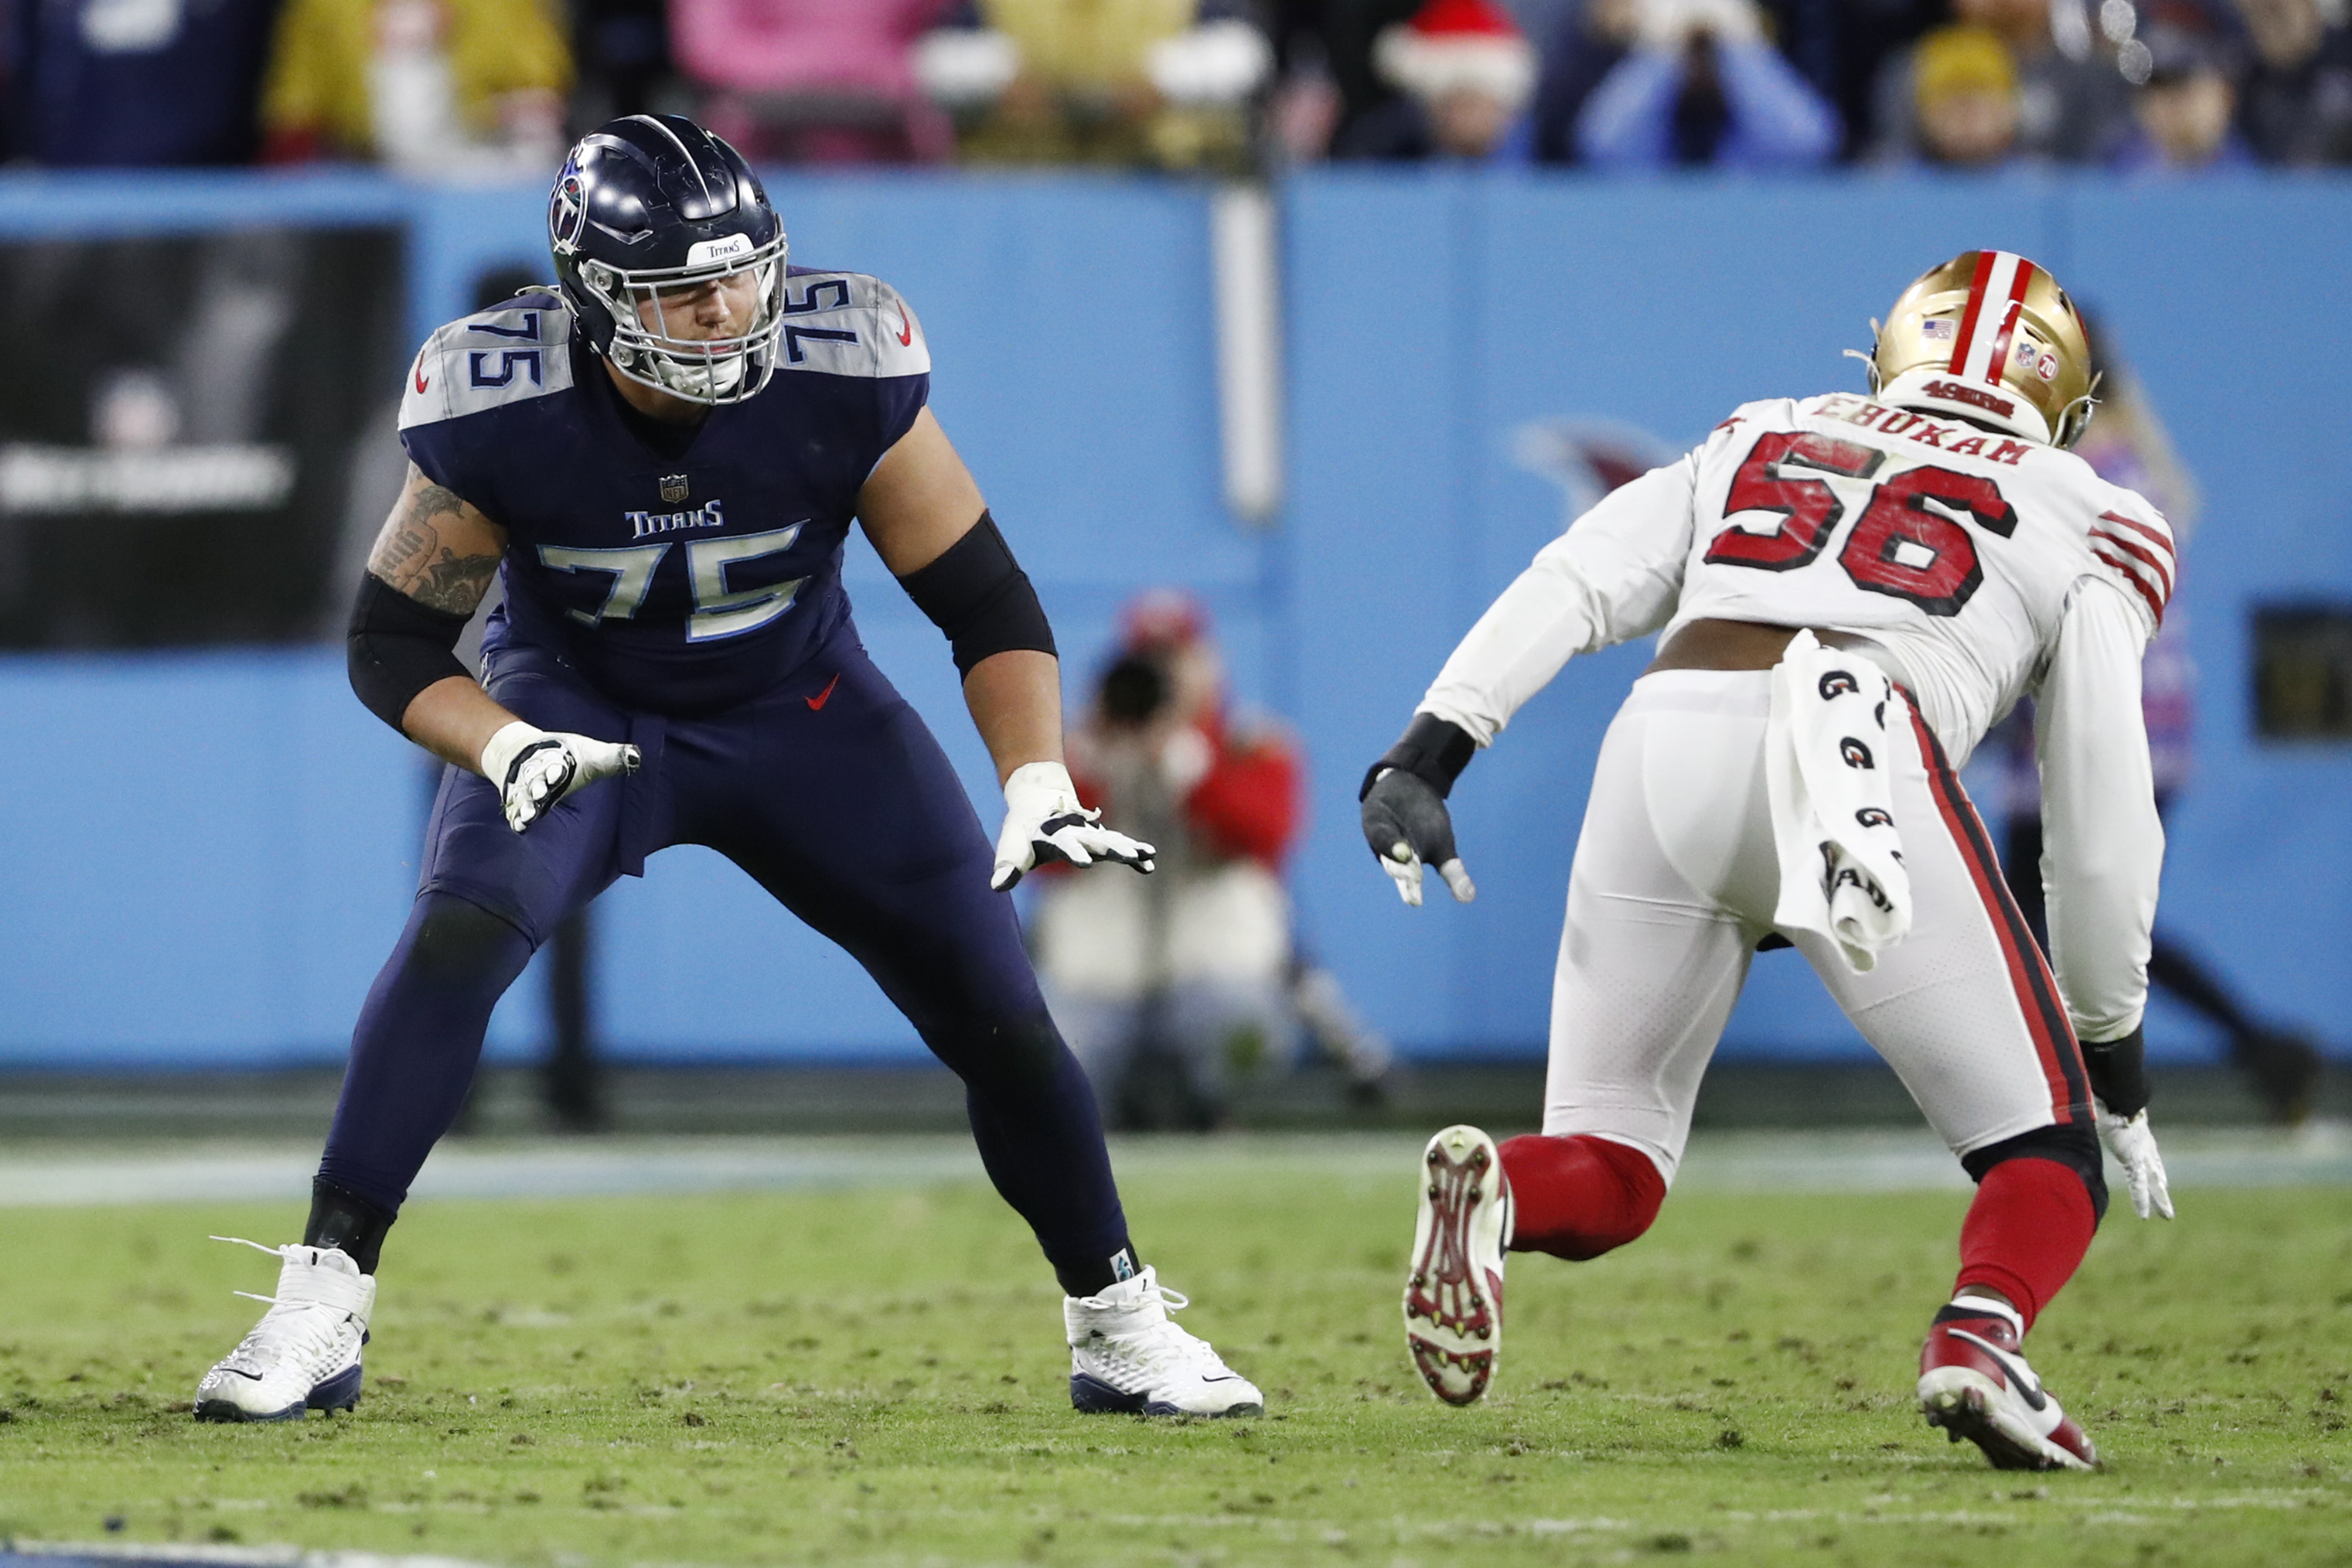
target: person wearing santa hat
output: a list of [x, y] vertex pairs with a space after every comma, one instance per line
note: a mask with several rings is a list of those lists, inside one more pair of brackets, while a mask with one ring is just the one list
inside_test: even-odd
[[1537, 62], [1534, 51], [1506, 10], [1493, 0], [1431, 0], [1405, 22], [1385, 28], [1375, 42], [1373, 61], [1381, 76], [1404, 95], [1345, 129], [1334, 156], [1407, 161], [1437, 158], [1478, 162], [1525, 162], [1527, 146], [1523, 113], [1536, 86]]

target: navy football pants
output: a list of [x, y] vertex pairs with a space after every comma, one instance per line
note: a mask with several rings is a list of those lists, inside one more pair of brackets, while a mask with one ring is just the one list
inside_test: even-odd
[[420, 893], [406, 929], [364, 1005], [320, 1175], [387, 1211], [396, 1211], [427, 1154], [463, 1105], [493, 1005], [558, 924], [658, 847], [699, 843], [726, 855], [802, 920], [856, 956], [939, 1058], [964, 1081], [973, 1133], [990, 1176], [1057, 1266], [1097, 1265], [1127, 1243], [1126, 1227], [1088, 1082], [1049, 1019], [1008, 897], [988, 889], [994, 851], [938, 742], [845, 626], [799, 675], [751, 704], [702, 719], [629, 713], [605, 701], [543, 651], [507, 647], [494, 657], [490, 692], [531, 724], [640, 746], [640, 773], [584, 787], [519, 837], [505, 825], [497, 790], [475, 773], [447, 769], [432, 816]]

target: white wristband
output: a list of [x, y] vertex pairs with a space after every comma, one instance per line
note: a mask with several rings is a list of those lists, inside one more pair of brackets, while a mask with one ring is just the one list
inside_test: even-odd
[[1064, 763], [1056, 761], [1041, 761], [1022, 765], [1006, 777], [1003, 787], [1008, 805], [1012, 804], [1017, 787], [1024, 793], [1042, 791], [1053, 796], [1057, 804], [1066, 801], [1069, 811], [1080, 809], [1074, 783]]
[[521, 721], [514, 721], [498, 730], [484, 745], [479, 761], [479, 770], [484, 777], [503, 791], [516, 757], [524, 750], [544, 737], [545, 732]]

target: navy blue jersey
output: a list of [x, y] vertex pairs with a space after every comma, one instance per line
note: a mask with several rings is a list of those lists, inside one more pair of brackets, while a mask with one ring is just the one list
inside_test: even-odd
[[894, 289], [871, 276], [792, 268], [776, 375], [750, 401], [714, 407], [697, 426], [662, 426], [628, 408], [554, 292], [527, 293], [436, 331], [418, 357], [401, 408], [402, 439], [416, 467], [507, 530], [503, 604], [484, 637], [486, 657], [516, 643], [553, 652], [618, 705], [662, 713], [703, 713], [748, 700], [793, 675], [848, 615], [840, 563], [860, 488], [878, 460], [911, 426], [928, 397], [929, 358], [919, 328]]

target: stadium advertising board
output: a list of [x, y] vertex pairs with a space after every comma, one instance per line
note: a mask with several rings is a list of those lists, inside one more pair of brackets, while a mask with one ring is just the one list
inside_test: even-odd
[[32, 239], [0, 245], [0, 323], [19, 363], [41, 369], [0, 384], [0, 647], [120, 648], [307, 640], [340, 614], [342, 595], [328, 586], [341, 560], [362, 442], [387, 435], [392, 393], [398, 384], [403, 286], [396, 229], [270, 227], [192, 235]]

